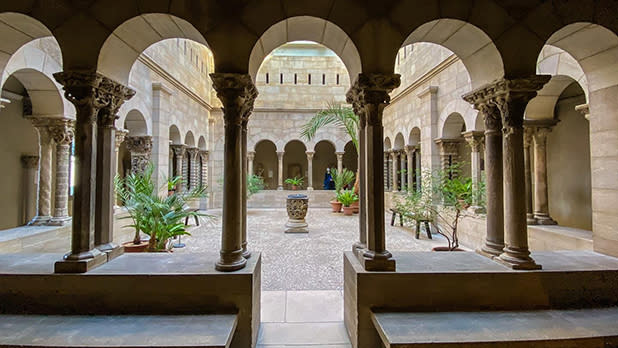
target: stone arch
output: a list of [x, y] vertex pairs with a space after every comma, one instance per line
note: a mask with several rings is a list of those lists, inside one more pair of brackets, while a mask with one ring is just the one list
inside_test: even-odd
[[474, 89], [504, 76], [504, 65], [501, 54], [490, 37], [484, 31], [472, 24], [456, 19], [448, 19], [444, 18], [431, 21], [424, 24], [414, 29], [407, 37], [400, 46], [401, 47], [419, 42], [427, 42], [437, 44], [447, 48], [457, 55], [461, 60], [469, 74], [473, 90]]
[[403, 136], [401, 132], [399, 132], [395, 137], [394, 143], [393, 146], [393, 150], [403, 150], [405, 145], [405, 141]]
[[443, 109], [439, 117], [438, 124], [438, 138], [444, 138], [447, 136], [443, 135], [444, 128], [448, 118], [453, 114], [457, 114], [461, 117], [466, 129], [475, 129], [475, 125], [476, 119], [478, 113], [470, 104], [459, 98], [456, 99], [447, 104]]
[[386, 137], [384, 141], [384, 151], [390, 151], [392, 147], [390, 138], [388, 137]]
[[204, 136], [200, 136], [198, 142], [198, 148], [203, 151], [207, 149], [207, 147], [206, 140]]
[[461, 137], [461, 133], [466, 131], [467, 128], [465, 124], [465, 121], [462, 115], [456, 112], [454, 112], [447, 116], [447, 117], [441, 125], [440, 128], [440, 138], [451, 139], [455, 139]]
[[188, 147], [195, 147], [195, 139], [192, 131], [189, 130], [185, 135], [184, 142], [184, 144]]
[[279, 146], [278, 148], [275, 142], [275, 141], [268, 139], [261, 139], [257, 141], [252, 145], [250, 144], [249, 143], [248, 148], [253, 148], [254, 151], [256, 151], [257, 146], [261, 144], [263, 142], [269, 142], [273, 144], [275, 149], [275, 151], [279, 151]]
[[585, 74], [582, 68], [572, 55], [567, 52], [557, 47], [550, 45], [545, 45], [539, 55], [536, 70], [538, 74], [546, 74], [554, 76], [560, 75], [569, 77], [578, 82], [585, 94], [587, 103], [588, 102], [589, 94], [588, 82]]
[[336, 148], [334, 143], [329, 140], [321, 140], [315, 144], [313, 162], [313, 185], [314, 189], [324, 189], [323, 182], [327, 168], [337, 168], [337, 159], [335, 154]]
[[254, 149], [255, 153], [254, 162], [254, 174], [261, 177], [264, 181], [265, 189], [277, 189], [278, 171], [278, 166], [277, 147], [273, 141], [266, 139], [262, 139], [256, 143]]
[[566, 88], [573, 83], [578, 83], [574, 79], [569, 76], [560, 75], [556, 75], [551, 77], [550, 81], [539, 90], [536, 97], [529, 101], [525, 113], [525, 118], [530, 120], [549, 119], [554, 118], [554, 110], [558, 101], [558, 100]]
[[305, 182], [302, 186], [307, 186], [306, 181], [308, 177], [307, 169], [308, 170], [307, 158], [306, 153], [307, 149], [305, 145], [302, 141], [295, 139], [292, 140], [288, 141], [284, 147], [283, 164], [283, 179], [298, 177], [303, 177]]
[[356, 172], [358, 169], [358, 154], [355, 147], [353, 142], [350, 140], [345, 144], [344, 148], [343, 163], [343, 167]]
[[[29, 16], [19, 13], [10, 12], [0, 13], [0, 71], [4, 78], [4, 71], [12, 56], [23, 46], [34, 40], [46, 37], [53, 37], [52, 33], [44, 24]], [[60, 57], [60, 64], [63, 62]], [[2, 83], [5, 82], [3, 77]]]
[[182, 141], [179, 129], [178, 128], [176, 125], [171, 125], [169, 128], [169, 139], [171, 142], [171, 144], [176, 144], [174, 145], [182, 144]]
[[133, 109], [128, 112], [124, 120], [124, 128], [129, 131], [128, 136], [142, 136], [149, 135], [150, 133], [149, 127], [145, 117], [139, 110]]
[[[51, 77], [40, 71], [30, 68], [24, 68], [12, 72], [9, 77], [14, 77], [23, 85], [30, 100], [31, 106], [31, 115], [42, 117], [61, 118], [67, 115], [65, 107], [65, 99], [58, 87]], [[74, 116], [75, 109], [70, 107], [70, 116]]]
[[483, 116], [481, 113], [477, 113], [477, 115], [474, 122], [474, 130], [477, 131], [484, 131], [485, 129], [485, 125]]
[[354, 43], [347, 34], [340, 27], [329, 21], [321, 18], [306, 16], [298, 16], [284, 19], [265, 30], [253, 47], [250, 55], [248, 71], [254, 80], [259, 69], [266, 56], [276, 48], [287, 42], [296, 41], [312, 41], [323, 45], [332, 50], [342, 60], [348, 71], [350, 77], [350, 81], [354, 81], [356, 77], [362, 70], [361, 61], [359, 52]]
[[420, 144], [421, 138], [421, 131], [419, 127], [414, 127], [410, 132], [408, 138], [408, 145], [412, 146], [416, 146]]
[[102, 74], [127, 86], [132, 66], [142, 52], [151, 45], [166, 39], [177, 38], [183, 38], [195, 41], [209, 47], [204, 37], [192, 24], [181, 18], [169, 14], [155, 13], [137, 15], [127, 20], [117, 27], [108, 37], [102, 45], [98, 58], [97, 71]]

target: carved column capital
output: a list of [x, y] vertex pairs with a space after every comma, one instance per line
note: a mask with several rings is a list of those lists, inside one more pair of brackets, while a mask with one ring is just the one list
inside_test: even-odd
[[96, 122], [96, 111], [106, 104], [104, 97], [100, 95], [98, 88], [104, 76], [92, 71], [64, 71], [53, 74], [57, 82], [63, 86], [65, 98], [71, 102], [78, 110], [78, 114], [90, 117], [86, 122]]
[[199, 148], [195, 147], [187, 147], [186, 150], [187, 154], [190, 159], [195, 160], [197, 157], [199, 153]]
[[350, 89], [346, 94], [346, 100], [353, 105], [355, 111], [359, 116], [364, 118], [363, 121], [371, 125], [381, 125], [382, 112], [369, 112], [369, 108], [375, 108], [382, 109], [390, 103], [390, 98], [389, 93], [401, 84], [400, 74], [361, 73], [356, 80]]
[[56, 143], [60, 145], [67, 145], [71, 144], [74, 138], [74, 127], [75, 121], [68, 119], [54, 119], [49, 122], [49, 129], [51, 136]]
[[127, 129], [122, 129], [116, 128], [115, 137], [115, 148], [117, 152], [118, 150], [121, 145], [125, 140], [126, 137], [129, 132]]
[[258, 96], [258, 92], [250, 76], [246, 74], [222, 73], [211, 73], [210, 76], [213, 82], [213, 87], [217, 93], [217, 97], [221, 100], [223, 107], [225, 123], [231, 125], [233, 124], [239, 126], [245, 125], [253, 109], [255, 100]]
[[474, 152], [480, 152], [484, 141], [484, 136], [483, 132], [477, 131], [470, 131], [463, 134], [464, 138], [470, 147], [473, 153]]
[[531, 145], [533, 140], [533, 136], [535, 131], [535, 128], [534, 127], [524, 126], [524, 133], [523, 137], [524, 141], [524, 148], [529, 148]]
[[459, 139], [452, 139], [440, 138], [435, 140], [435, 142], [438, 146], [441, 155], [457, 155], [458, 153], [460, 141]]
[[335, 152], [335, 154], [338, 160], [342, 159], [345, 153], [346, 152]]
[[312, 160], [315, 153], [312, 151], [306, 151], [306, 155], [308, 160]]
[[147, 154], [151, 153], [152, 149], [152, 136], [128, 136], [124, 139], [128, 150], [132, 153]]
[[209, 157], [209, 151], [207, 150], [200, 150], [199, 153], [200, 158], [205, 162], [208, 161]]
[[120, 107], [124, 102], [132, 98], [136, 93], [134, 90], [123, 85], [106, 77], [103, 77], [98, 87], [97, 91], [103, 105], [100, 108], [97, 119], [100, 126], [105, 127], [115, 127], [115, 122], [119, 117], [117, 114]]
[[537, 127], [534, 132], [532, 136], [533, 136], [536, 147], [537, 146], [545, 147], [546, 146], [546, 142], [547, 136], [551, 131], [551, 127]]
[[38, 168], [39, 162], [39, 156], [33, 155], [22, 155], [20, 159], [22, 164], [23, 168], [30, 169]]
[[280, 160], [282, 160], [285, 153], [286, 152], [280, 151], [278, 151], [276, 152], [279, 159]]
[[174, 144], [170, 145], [170, 148], [173, 152], [175, 157], [182, 157], [185, 155], [186, 151], [186, 146], [183, 144]]
[[247, 154], [247, 158], [250, 160], [254, 160], [255, 156], [255, 151], [248, 151]]

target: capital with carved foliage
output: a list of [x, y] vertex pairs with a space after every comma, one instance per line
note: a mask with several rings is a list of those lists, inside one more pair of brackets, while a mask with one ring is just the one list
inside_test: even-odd
[[226, 125], [231, 124], [239, 126], [245, 125], [253, 109], [255, 100], [258, 96], [258, 92], [249, 74], [219, 73], [211, 73], [210, 76], [213, 82], [213, 87], [217, 93], [217, 96], [221, 101], [223, 105], [224, 117]]
[[353, 105], [356, 114], [363, 117], [368, 125], [382, 125], [382, 112], [385, 106], [390, 103], [390, 98], [389, 93], [400, 85], [401, 81], [399, 74], [363, 73], [361, 73], [346, 94], [346, 100]]
[[119, 109], [124, 102], [130, 99], [135, 95], [136, 91], [106, 77], [103, 77], [98, 88], [99, 94], [104, 102], [104, 105], [100, 108], [97, 119], [100, 126], [105, 127], [115, 127], [115, 121], [120, 117], [117, 115]]
[[68, 119], [51, 119], [49, 122], [49, 128], [50, 134], [53, 139], [57, 144], [62, 145], [67, 145], [71, 144], [74, 138], [74, 129], [75, 121]]
[[132, 153], [146, 154], [150, 154], [152, 150], [152, 136], [128, 136], [124, 139], [128, 150]]

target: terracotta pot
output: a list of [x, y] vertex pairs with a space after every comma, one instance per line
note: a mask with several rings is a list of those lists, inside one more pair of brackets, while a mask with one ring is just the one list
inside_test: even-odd
[[296, 190], [299, 188], [295, 185], [292, 185], [292, 190]]
[[134, 244], [133, 241], [126, 242], [121, 245], [124, 247], [124, 252], [128, 253], [145, 252], [148, 246], [148, 241], [146, 240], [141, 240], [140, 244]]
[[332, 212], [338, 213], [341, 212], [342, 207], [342, 203], [339, 202], [335, 200], [336, 201], [330, 201], [330, 202], [332, 208]]
[[449, 247], [443, 246], [439, 246], [441, 247], [434, 247], [433, 246], [432, 251], [464, 251], [463, 249], [457, 248], [450, 250]]
[[352, 202], [351, 206], [353, 209], [353, 213], [357, 214], [358, 212], [359, 214], [359, 202], [357, 201], [353, 203]]
[[343, 208], [343, 214], [347, 216], [349, 216], [353, 215], [354, 209], [354, 207], [350, 206], [346, 207], [345, 205]]

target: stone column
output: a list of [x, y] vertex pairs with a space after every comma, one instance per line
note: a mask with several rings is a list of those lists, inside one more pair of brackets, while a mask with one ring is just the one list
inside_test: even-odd
[[21, 161], [24, 172], [24, 184], [23, 209], [24, 223], [30, 222], [36, 216], [37, 192], [38, 181], [37, 178], [37, 173], [39, 165], [39, 156], [29, 155], [21, 155]]
[[498, 95], [496, 101], [501, 113], [503, 126], [503, 156], [504, 192], [504, 210], [506, 245], [503, 253], [499, 256], [499, 260], [514, 269], [521, 269], [528, 270], [542, 268], [530, 256], [528, 241], [526, 217], [525, 190], [521, 189], [521, 184], [525, 182], [525, 174], [523, 148], [523, 123], [525, 109], [529, 100], [535, 97], [538, 90], [551, 79], [549, 75], [537, 75], [526, 79], [500, 80], [494, 85]]
[[187, 155], [189, 164], [188, 173], [189, 180], [188, 181], [188, 190], [192, 190], [197, 187], [198, 171], [198, 159], [199, 149], [196, 147], [188, 147], [186, 150]]
[[531, 151], [532, 139], [534, 131], [534, 128], [525, 126], [524, 131], [524, 155], [525, 177], [526, 206], [527, 225], [536, 225], [536, 220], [534, 217], [533, 209], [532, 186], [532, 179], [531, 174], [532, 170], [531, 165]]
[[486, 234], [484, 244], [477, 252], [490, 258], [497, 257], [503, 252], [504, 246], [504, 212], [503, 189], [503, 171], [502, 126], [502, 121], [500, 112], [493, 99], [496, 92], [489, 87], [484, 87], [464, 95], [463, 99], [474, 105], [475, 109], [479, 110], [484, 120], [485, 128], [485, 161], [486, 183]]
[[[353, 244], [352, 250], [361, 260], [367, 247], [367, 206], [366, 155], [366, 118], [364, 112], [363, 105], [360, 99], [360, 94], [351, 90], [346, 95], [346, 101], [353, 106], [354, 113], [358, 116], [359, 120], [358, 129], [358, 170], [357, 174], [359, 177], [359, 238], [357, 242]], [[382, 162], [383, 166], [382, 171], [384, 171], [384, 159]], [[383, 179], [384, 190], [386, 185]]]
[[254, 175], [254, 166], [255, 152], [253, 151], [251, 151], [247, 153], [248, 167], [248, 172], [247, 170], [248, 175]]
[[549, 216], [548, 204], [547, 171], [546, 146], [547, 136], [551, 131], [551, 127], [537, 127], [533, 135], [534, 143], [534, 156], [535, 188], [534, 211], [534, 218], [539, 225], [555, 225], [558, 223]]
[[279, 151], [277, 152], [278, 160], [278, 186], [277, 190], [283, 190], [283, 159], [285, 152]]
[[149, 164], [151, 158], [152, 148], [152, 136], [127, 136], [125, 140], [127, 148], [130, 153], [131, 163], [131, 172], [136, 173], [143, 172]]
[[33, 225], [46, 225], [51, 220], [51, 201], [52, 179], [52, 138], [49, 129], [49, 118], [40, 117], [42, 118], [30, 118], [37, 130], [39, 141], [39, 151], [40, 157], [38, 178], [39, 182], [38, 189], [38, 203], [37, 216], [28, 224]]
[[257, 95], [257, 91], [249, 75], [220, 73], [209, 74], [213, 82], [213, 87], [217, 92], [217, 96], [222, 101], [225, 126], [223, 208], [223, 219], [222, 244], [220, 254], [220, 259], [216, 264], [216, 269], [220, 271], [234, 271], [245, 267], [247, 260], [243, 257], [242, 238], [242, 196], [246, 196], [246, 192], [242, 192], [242, 124], [248, 119], [253, 108], [253, 104]]
[[391, 192], [395, 192], [399, 190], [399, 185], [398, 180], [397, 167], [398, 153], [397, 151], [393, 151], [390, 153], [391, 157], [390, 161], [391, 163], [391, 183], [392, 181], [391, 188]]
[[201, 175], [201, 186], [203, 187], [207, 187], [208, 185], [208, 167], [209, 155], [209, 151], [205, 150], [200, 150], [199, 153], [202, 162]]
[[337, 160], [337, 171], [338, 173], [342, 173], [343, 167], [343, 160], [344, 152], [335, 152], [335, 153]]
[[410, 191], [414, 189], [412, 186], [414, 182], [414, 147], [412, 146], [405, 146], [405, 151], [407, 159], [407, 187], [408, 191]]
[[384, 161], [383, 159], [384, 164], [383, 171], [384, 181], [384, 185], [385, 191], [390, 191], [392, 186], [391, 179], [392, 178], [391, 171], [391, 152], [389, 151], [385, 151], [383, 155], [384, 157]]
[[366, 271], [395, 271], [396, 266], [391, 254], [386, 248], [385, 242], [384, 209], [384, 172], [380, 165], [383, 161], [384, 149], [384, 138], [382, 121], [383, 111], [390, 101], [389, 92], [400, 85], [400, 74], [371, 74], [361, 73], [358, 77], [348, 93], [349, 99], [356, 99], [366, 118], [365, 138], [366, 162], [364, 174], [366, 178], [365, 184], [367, 189], [365, 198], [367, 211], [367, 247], [362, 256], [361, 261]]
[[97, 114], [99, 109], [109, 103], [104, 92], [99, 89], [101, 83], [104, 77], [100, 74], [88, 71], [65, 71], [54, 74], [54, 78], [64, 87], [65, 97], [76, 106], [76, 118], [74, 135], [75, 163], [75, 173], [71, 252], [64, 256], [63, 260], [55, 263], [55, 273], [83, 273], [107, 261], [106, 255], [95, 248], [95, 234], [96, 180], [92, 180], [96, 177], [97, 149]]
[[184, 159], [186, 152], [186, 146], [182, 144], [174, 144], [170, 146], [173, 152], [175, 159], [175, 163], [174, 176], [181, 177], [181, 180], [177, 183], [176, 188], [176, 192], [182, 192], [186, 184], [184, 181], [183, 169], [184, 165]]
[[414, 152], [416, 164], [415, 167], [415, 171], [414, 175], [416, 176], [416, 190], [419, 191], [421, 190], [422, 180], [421, 156], [421, 152], [420, 145], [415, 146], [415, 154]]
[[441, 138], [435, 140], [439, 150], [441, 161], [441, 170], [445, 172], [445, 173], [450, 172], [452, 167], [458, 162], [460, 139], [451, 139]]
[[[115, 141], [114, 146], [115, 150], [115, 175], [120, 176], [121, 174], [119, 168], [120, 159], [119, 158], [119, 150], [121, 146], [124, 141], [126, 136], [129, 132], [127, 129], [117, 128], [115, 134]], [[115, 204], [114, 208], [118, 208], [119, 201], [117, 197], [117, 193], [114, 186], [114, 200]]]
[[119, 118], [118, 110], [125, 101], [130, 99], [135, 95], [135, 91], [104, 77], [99, 87], [100, 92], [107, 102], [99, 111], [97, 117], [97, 153], [95, 221], [95, 246], [101, 251], [107, 253], [108, 261], [122, 254], [123, 250], [118, 245], [113, 243], [114, 215], [114, 179], [117, 167], [115, 149], [116, 132], [115, 121]]
[[406, 177], [407, 179], [406, 170], [407, 166], [406, 165], [406, 158], [407, 156], [405, 151], [401, 150], [399, 153], [399, 159], [400, 163], [399, 167], [400, 175], [400, 182], [399, 191], [404, 191], [404, 186], [407, 189]]
[[242, 164], [241, 167], [242, 197], [241, 201], [242, 205], [241, 209], [242, 217], [241, 234], [242, 241], [241, 243], [243, 252], [242, 256], [246, 259], [251, 258], [251, 252], [247, 248], [247, 206], [248, 192], [247, 181], [248, 177], [247, 172], [248, 168], [247, 155], [247, 129], [250, 113], [250, 112], [242, 116], [241, 131], [241, 160]]
[[482, 132], [474, 131], [470, 131], [465, 133], [464, 134], [464, 138], [469, 146], [471, 150], [471, 176], [472, 180], [473, 202], [473, 206], [479, 207], [479, 199], [478, 195], [479, 185], [481, 181], [481, 157], [480, 152], [482, 147], [482, 143], [484, 139]]
[[55, 194], [55, 204], [53, 216], [49, 223], [50, 225], [61, 226], [71, 221], [68, 211], [69, 181], [70, 150], [74, 135], [74, 121], [67, 119], [53, 120], [50, 126], [50, 132], [56, 144], [56, 171]]
[[307, 160], [308, 166], [307, 191], [311, 191], [315, 188], [312, 187], [313, 181], [313, 168], [312, 164], [313, 160], [314, 152], [310, 151], [306, 151]]

